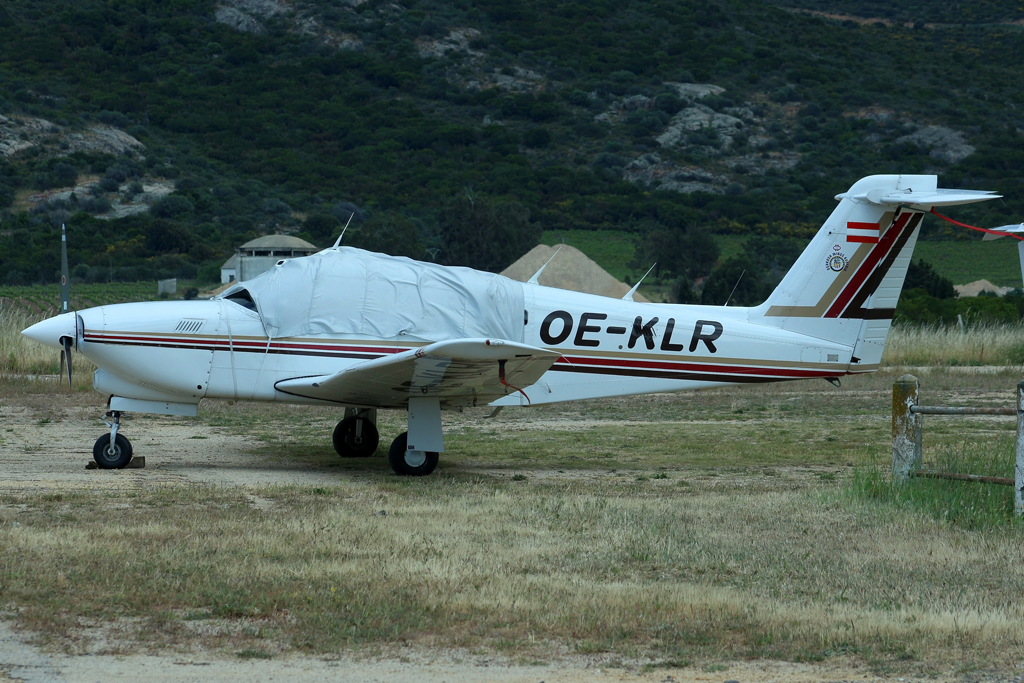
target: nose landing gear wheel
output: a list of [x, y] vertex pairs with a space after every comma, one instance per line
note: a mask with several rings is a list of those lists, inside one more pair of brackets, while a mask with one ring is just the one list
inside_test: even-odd
[[120, 434], [117, 434], [112, 448], [110, 434], [104, 434], [94, 443], [93, 454], [94, 460], [101, 469], [122, 469], [131, 461], [133, 449], [129, 440]]
[[372, 421], [361, 417], [351, 416], [339, 422], [333, 433], [333, 446], [340, 457], [347, 458], [370, 457], [376, 450], [379, 443], [379, 433]]
[[416, 451], [407, 451], [408, 432], [402, 432], [392, 443], [389, 449], [389, 463], [396, 474], [408, 476], [424, 476], [432, 473], [438, 464], [439, 456], [438, 452]]

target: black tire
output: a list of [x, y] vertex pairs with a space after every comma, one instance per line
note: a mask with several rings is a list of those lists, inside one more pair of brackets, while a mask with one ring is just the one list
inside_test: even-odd
[[[425, 476], [433, 472], [439, 462], [439, 454], [435, 452], [411, 452], [407, 450], [408, 432], [403, 432], [393, 441], [389, 449], [389, 463], [396, 474], [407, 476]], [[410, 453], [416, 453], [414, 457], [410, 457]]]
[[114, 444], [113, 453], [107, 453], [110, 442], [110, 433], [100, 437], [94, 444], [93, 453], [94, 460], [99, 467], [105, 469], [121, 469], [128, 465], [132, 458], [133, 449], [129, 440], [120, 434], [117, 434]]
[[[371, 421], [362, 417], [351, 416], [340, 421], [334, 430], [332, 439], [335, 450], [342, 458], [356, 458], [373, 456], [379, 444], [379, 434], [377, 429]], [[361, 422], [361, 435], [357, 439], [356, 432], [357, 422]]]

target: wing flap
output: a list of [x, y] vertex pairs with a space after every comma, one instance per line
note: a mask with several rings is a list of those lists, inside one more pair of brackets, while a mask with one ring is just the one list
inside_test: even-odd
[[437, 396], [444, 406], [483, 405], [536, 382], [561, 355], [555, 352], [510, 341], [487, 339], [461, 339], [434, 343], [421, 348], [360, 363], [335, 374], [282, 380], [275, 385], [281, 392], [310, 398], [347, 404], [383, 407], [403, 407], [411, 396]]

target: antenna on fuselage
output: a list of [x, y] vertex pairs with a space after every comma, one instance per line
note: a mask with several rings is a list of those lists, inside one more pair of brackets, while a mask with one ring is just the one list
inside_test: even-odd
[[354, 212], [352, 212], [348, 221], [342, 231], [337, 240], [334, 244], [332, 248], [338, 248], [346, 231], [350, 224], [354, 216]]
[[745, 274], [745, 268], [741, 273], [728, 298], [723, 306], [728, 306], [728, 304], [736, 290], [742, 278]]
[[551, 262], [557, 255], [561, 248], [560, 244], [555, 251], [545, 264], [527, 281], [530, 284], [539, 284], [539, 278], [544, 270]]
[[650, 267], [650, 268], [627, 293], [627, 294], [622, 297], [623, 300], [634, 301], [633, 296], [646, 276], [657, 266], [657, 262]]

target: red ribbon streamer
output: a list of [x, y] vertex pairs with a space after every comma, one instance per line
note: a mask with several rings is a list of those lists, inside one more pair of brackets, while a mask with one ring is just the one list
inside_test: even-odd
[[944, 220], [962, 227], [981, 232], [1002, 236], [1008, 236], [1021, 241], [1024, 241], [1024, 237], [1015, 234], [996, 231], [966, 224], [953, 219], [938, 213], [932, 208], [929, 212]]

